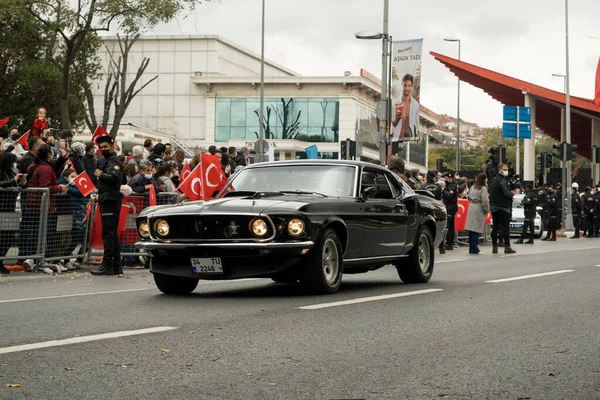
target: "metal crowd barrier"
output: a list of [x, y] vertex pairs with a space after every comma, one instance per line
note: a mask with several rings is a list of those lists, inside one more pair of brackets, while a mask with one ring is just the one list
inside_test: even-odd
[[48, 226], [49, 188], [8, 188], [0, 189], [0, 262], [7, 261], [7, 264], [18, 262], [27, 262], [27, 270], [35, 270], [41, 263], [45, 256], [47, 246], [45, 239]]
[[[141, 239], [137, 230], [136, 219], [143, 210], [149, 206], [149, 198], [148, 194], [133, 194], [130, 196], [123, 197], [121, 213], [127, 212], [126, 218], [121, 214], [122, 221], [119, 225], [122, 229], [119, 233], [119, 238], [121, 245], [121, 254], [124, 266], [139, 262], [146, 263], [139, 257], [147, 257], [147, 253], [137, 250], [134, 244]], [[100, 218], [96, 218], [97, 209], [95, 201], [92, 205], [92, 210], [89, 220], [89, 228], [87, 243], [89, 243], [85, 259], [87, 263], [96, 264], [100, 264], [103, 253], [103, 247], [100, 228], [95, 225]], [[176, 204], [185, 200], [185, 196], [178, 193], [173, 192], [163, 193], [157, 193], [156, 198], [157, 205]]]

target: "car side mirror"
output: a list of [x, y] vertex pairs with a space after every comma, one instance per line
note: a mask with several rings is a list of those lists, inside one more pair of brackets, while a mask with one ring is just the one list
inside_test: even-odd
[[368, 198], [375, 197], [377, 194], [377, 188], [373, 186], [369, 187], [366, 187], [362, 192], [363, 200], [367, 200]]

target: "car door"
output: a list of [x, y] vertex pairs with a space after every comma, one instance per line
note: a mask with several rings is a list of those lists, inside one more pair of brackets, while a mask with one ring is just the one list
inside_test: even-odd
[[408, 212], [403, 202], [399, 200], [400, 194], [397, 188], [391, 184], [392, 178], [387, 171], [383, 171], [379, 169], [365, 167], [362, 174], [361, 187], [361, 193], [365, 193], [366, 188], [374, 187], [377, 192], [363, 199], [363, 227], [364, 231], [361, 257], [379, 257], [397, 255], [401, 253], [406, 241], [406, 228]]

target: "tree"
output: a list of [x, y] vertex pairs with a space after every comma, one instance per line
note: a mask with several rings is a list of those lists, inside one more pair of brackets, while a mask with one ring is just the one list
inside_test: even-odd
[[[98, 32], [109, 32], [113, 27], [126, 34], [137, 34], [160, 23], [169, 21], [185, 9], [193, 8], [203, 2], [199, 0], [78, 0], [77, 2], [68, 0], [5, 0], [13, 3], [13, 10], [24, 7], [38, 22], [40, 28], [46, 33], [46, 48], [45, 59], [59, 71], [61, 76], [61, 83], [58, 91], [62, 128], [71, 130], [73, 124], [69, 101], [69, 97], [73, 74], [77, 74], [77, 70], [88, 77], [87, 82], [93, 81], [97, 76], [99, 64], [93, 56], [99, 47]], [[80, 68], [76, 63], [87, 61], [89, 69]], [[81, 53], [87, 51], [91, 57], [82, 60]]]
[[110, 49], [106, 47], [109, 54], [109, 66], [106, 75], [106, 82], [104, 90], [104, 99], [102, 120], [98, 121], [95, 113], [93, 92], [91, 87], [87, 87], [85, 91], [88, 113], [88, 118], [86, 118], [86, 124], [91, 131], [94, 131], [97, 126], [101, 125], [105, 127], [109, 125], [110, 113], [111, 106], [114, 106], [114, 113], [110, 132], [111, 136], [116, 137], [121, 122], [133, 98], [138, 94], [153, 81], [157, 79], [158, 75], [149, 80], [136, 90], [136, 87], [151, 60], [145, 56], [138, 68], [134, 77], [128, 84], [127, 80], [129, 69], [129, 53], [131, 49], [140, 36], [138, 33], [132, 36], [127, 35], [123, 38], [117, 34], [117, 41], [119, 54], [115, 55], [115, 49]]

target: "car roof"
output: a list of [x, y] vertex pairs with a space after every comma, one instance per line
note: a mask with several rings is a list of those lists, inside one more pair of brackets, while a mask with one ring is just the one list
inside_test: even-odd
[[270, 167], [274, 166], [299, 165], [308, 165], [331, 166], [353, 166], [374, 168], [378, 168], [386, 171], [390, 171], [387, 168], [373, 163], [361, 161], [347, 160], [340, 160], [305, 159], [301, 160], [285, 160], [270, 162], [264, 162], [252, 164], [243, 168], [245, 169]]

